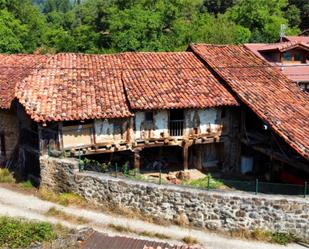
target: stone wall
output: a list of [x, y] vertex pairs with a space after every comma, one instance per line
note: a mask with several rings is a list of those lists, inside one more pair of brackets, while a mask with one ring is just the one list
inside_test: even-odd
[[222, 230], [229, 231], [235, 229], [242, 229], [253, 230], [257, 228], [274, 231], [289, 232], [293, 233], [304, 238], [309, 239], [309, 199], [297, 197], [290, 197], [274, 195], [256, 195], [248, 193], [237, 192], [211, 191], [194, 189], [171, 185], [158, 185], [144, 182], [140, 182], [122, 178], [115, 178], [102, 174], [92, 172], [78, 172], [78, 162], [70, 159], [65, 160], [50, 158], [46, 156], [41, 158], [42, 172], [42, 185], [56, 191], [74, 192], [84, 197], [88, 200], [100, 203], [105, 203], [119, 205], [128, 209], [135, 210], [145, 215], [167, 220], [172, 221], [176, 221], [180, 216], [183, 221], [187, 221], [190, 225], [215, 230]]
[[18, 121], [16, 115], [8, 111], [2, 110], [0, 110], [0, 135], [2, 134], [4, 135], [5, 149], [5, 157], [0, 155], [0, 166], [5, 160], [9, 160], [13, 154], [16, 148], [18, 142], [19, 132]]

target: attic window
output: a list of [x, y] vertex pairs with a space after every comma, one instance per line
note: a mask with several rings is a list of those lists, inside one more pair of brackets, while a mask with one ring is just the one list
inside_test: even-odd
[[145, 120], [148, 122], [153, 122], [153, 112], [146, 112], [145, 115]]
[[283, 53], [283, 60], [286, 61], [292, 61], [292, 53], [288, 51], [288, 52]]
[[303, 60], [302, 55], [303, 54], [299, 52], [295, 52], [294, 55], [294, 61], [302, 61]]

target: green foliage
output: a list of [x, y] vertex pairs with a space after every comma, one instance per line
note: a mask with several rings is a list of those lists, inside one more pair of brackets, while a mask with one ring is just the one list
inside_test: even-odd
[[89, 158], [85, 158], [80, 160], [80, 168], [84, 168], [82, 169], [87, 170], [93, 171], [102, 172], [104, 173], [109, 171], [111, 167], [111, 163], [101, 163], [95, 160], [87, 159]]
[[34, 188], [34, 187], [31, 181], [29, 180], [21, 183], [20, 182], [20, 186], [24, 188]]
[[283, 245], [287, 245], [289, 243], [296, 242], [298, 240], [294, 235], [289, 233], [276, 232], [271, 234], [271, 242]]
[[216, 189], [222, 187], [224, 184], [220, 181], [214, 178], [209, 174], [208, 175], [208, 176], [203, 178], [194, 180], [190, 180], [186, 182], [183, 182], [184, 185], [192, 186], [200, 188], [208, 188], [208, 185], [210, 189]]
[[51, 225], [49, 223], [41, 222], [33, 222], [10, 218], [4, 217], [0, 217], [0, 247], [11, 248], [28, 248], [31, 244], [35, 242], [39, 242], [48, 241], [54, 239], [56, 236]]
[[11, 172], [6, 168], [2, 169], [1, 167], [0, 170], [0, 183], [14, 183], [15, 181], [15, 180]]
[[68, 52], [105, 53], [127, 51], [176, 51], [183, 50], [192, 42], [219, 43], [237, 44], [251, 41], [258, 42], [269, 42], [278, 40], [280, 24], [290, 24], [286, 34], [298, 34], [299, 27], [308, 27], [309, 11], [309, 4], [304, 0], [251, 0], [159, 0], [155, 1], [147, 0], [87, 0], [81, 1], [59, 0], [28, 0], [21, 1], [17, 0], [0, 0], [0, 52], [14, 53], [21, 52], [31, 53], [37, 50], [42, 53]]
[[[226, 14], [234, 21], [238, 24], [249, 29], [252, 33], [251, 42], [273, 42], [278, 40], [280, 29], [280, 24], [288, 24], [289, 20], [284, 17], [284, 9], [287, 8], [288, 4], [286, 0], [240, 0], [238, 4], [234, 5]], [[288, 28], [287, 33], [291, 34], [299, 32], [299, 30], [293, 26]], [[296, 17], [298, 13], [294, 13], [294, 21]]]

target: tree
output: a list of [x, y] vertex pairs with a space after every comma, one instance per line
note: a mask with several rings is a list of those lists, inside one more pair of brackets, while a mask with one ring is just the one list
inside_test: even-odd
[[10, 13], [6, 10], [0, 10], [0, 52], [5, 53], [18, 53], [26, 51], [21, 41], [24, 37], [26, 37], [28, 30], [26, 26], [21, 24], [21, 22], [17, 19]]

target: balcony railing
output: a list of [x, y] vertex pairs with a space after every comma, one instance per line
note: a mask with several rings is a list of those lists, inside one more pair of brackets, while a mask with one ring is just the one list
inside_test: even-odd
[[184, 121], [182, 120], [171, 120], [169, 123], [169, 128], [170, 136], [183, 136]]

